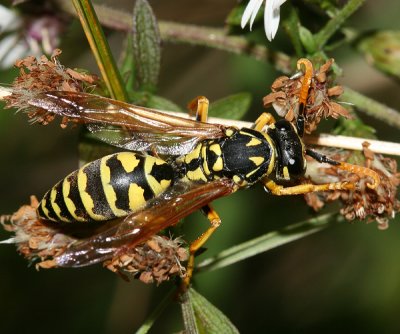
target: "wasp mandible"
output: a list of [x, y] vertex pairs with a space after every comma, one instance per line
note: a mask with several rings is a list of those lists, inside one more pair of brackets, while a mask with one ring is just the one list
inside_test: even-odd
[[345, 190], [355, 190], [355, 183], [341, 182], [321, 184], [301, 184], [285, 186], [288, 181], [294, 183], [304, 175], [307, 168], [306, 155], [344, 170], [371, 178], [373, 182], [367, 184], [371, 188], [376, 188], [380, 182], [378, 174], [367, 168], [333, 160], [306, 147], [302, 140], [304, 129], [304, 111], [313, 70], [311, 62], [302, 58], [298, 63], [298, 67], [305, 66], [305, 73], [299, 96], [299, 111], [297, 119], [292, 123], [284, 119], [276, 121], [270, 113], [264, 113], [256, 120], [251, 128], [243, 128], [207, 123], [209, 101], [204, 97], [198, 97], [189, 106], [196, 114], [195, 120], [170, 115], [153, 110], [90, 94], [59, 91], [40, 93], [29, 101], [30, 105], [51, 114], [55, 114], [86, 125], [91, 132], [118, 133], [109, 143], [122, 148], [124, 152], [112, 154], [91, 162], [68, 175], [47, 192], [39, 204], [37, 211], [40, 218], [54, 224], [69, 223], [111, 222], [110, 227], [95, 235], [75, 243], [55, 259], [58, 267], [77, 267], [103, 261], [134, 247], [193, 212], [200, 209], [208, 218], [210, 226], [203, 234], [190, 244], [188, 265], [184, 285], [188, 285], [192, 276], [194, 265], [194, 256], [222, 222], [210, 204], [213, 200], [259, 183], [269, 192], [275, 195], [295, 195], [318, 191]]

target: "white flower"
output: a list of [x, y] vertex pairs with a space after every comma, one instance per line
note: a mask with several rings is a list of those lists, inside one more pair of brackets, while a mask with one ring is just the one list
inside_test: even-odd
[[0, 5], [0, 69], [4, 69], [12, 67], [17, 59], [22, 59], [29, 55], [40, 56], [45, 53], [50, 55], [59, 42], [58, 37], [63, 28], [62, 22], [55, 15], [41, 15], [34, 17], [26, 17], [22, 16], [15, 10], [10, 9], [4, 6]]
[[280, 17], [280, 7], [286, 0], [250, 0], [243, 14], [241, 22], [241, 27], [244, 28], [247, 24], [250, 18], [250, 30], [251, 30], [255, 18], [260, 8], [264, 1], [265, 1], [264, 20], [264, 26], [267, 39], [270, 41], [275, 37], [279, 25]]

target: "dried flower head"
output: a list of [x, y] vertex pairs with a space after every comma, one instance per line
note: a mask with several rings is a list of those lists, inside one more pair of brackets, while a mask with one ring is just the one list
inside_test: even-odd
[[[333, 59], [330, 59], [312, 74], [305, 111], [305, 132], [310, 133], [315, 130], [321, 119], [329, 117], [337, 118], [340, 116], [350, 118], [349, 112], [339, 104], [330, 99], [339, 96], [344, 92], [342, 86], [331, 86], [328, 73], [333, 63]], [[299, 97], [304, 77], [296, 75], [291, 78], [284, 76], [278, 77], [271, 86], [272, 92], [263, 98], [263, 102], [265, 107], [273, 106], [278, 115], [286, 118], [289, 122], [297, 118], [299, 111]]]
[[55, 116], [46, 112], [46, 111], [37, 107], [30, 107], [28, 102], [32, 99], [34, 94], [49, 91], [58, 91], [83, 92], [90, 88], [92, 88], [99, 84], [99, 80], [97, 76], [77, 71], [63, 66], [57, 57], [61, 54], [61, 50], [57, 49], [53, 52], [50, 61], [45, 55], [38, 59], [32, 56], [17, 61], [15, 65], [20, 71], [19, 75], [14, 81], [12, 85], [11, 95], [4, 97], [7, 109], [13, 107], [25, 111], [33, 122], [37, 122], [45, 125], [52, 121]]
[[183, 277], [185, 274], [185, 268], [179, 263], [188, 259], [188, 253], [186, 248], [182, 247], [182, 241], [179, 239], [171, 239], [164, 236], [155, 235], [143, 244], [137, 247], [129, 249], [122, 254], [119, 254], [109, 261], [104, 262], [104, 266], [114, 272], [118, 273], [124, 277], [127, 275], [136, 277], [145, 283], [150, 283], [157, 282], [157, 284], [167, 280], [171, 277], [177, 275]]
[[[13, 237], [0, 243], [12, 243], [16, 244], [18, 252], [30, 261], [36, 263], [36, 268], [50, 269], [58, 267], [57, 258], [64, 254], [68, 248], [76, 242], [82, 240], [69, 235], [62, 228], [38, 219], [36, 210], [38, 203], [37, 197], [32, 196], [30, 205], [24, 205], [11, 216], [0, 216], [0, 222], [6, 231], [14, 233]], [[132, 248], [127, 247], [118, 249], [114, 258], [103, 261], [103, 266], [125, 278], [129, 275], [146, 283], [156, 282], [160, 283], [178, 275], [182, 277], [185, 275], [185, 270], [180, 263], [188, 259], [188, 252], [180, 238], [174, 239], [163, 236], [155, 235], [144, 243]]]
[[[377, 221], [379, 229], [384, 229], [388, 227], [388, 221], [393, 218], [400, 209], [400, 202], [397, 198], [397, 188], [400, 182], [400, 174], [397, 170], [397, 164], [394, 159], [388, 158], [375, 154], [368, 148], [369, 144], [364, 142], [362, 159], [365, 166], [378, 173], [380, 178], [380, 185], [375, 189], [371, 189], [366, 185], [368, 181], [366, 178], [360, 178], [354, 174], [350, 175], [330, 165], [326, 165], [311, 161], [308, 164], [308, 176], [312, 182], [323, 182], [356, 181], [359, 188], [355, 191], [336, 191], [328, 193], [312, 193], [305, 195], [307, 204], [315, 210], [321, 209], [326, 203], [338, 200], [343, 204], [340, 212], [346, 220], [351, 221], [356, 219], [368, 222]], [[329, 156], [338, 161], [346, 161], [357, 158], [354, 153], [343, 151], [337, 152]]]

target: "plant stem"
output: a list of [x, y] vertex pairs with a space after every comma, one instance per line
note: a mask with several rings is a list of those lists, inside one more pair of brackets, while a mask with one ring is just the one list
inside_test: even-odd
[[123, 82], [104, 34], [100, 24], [90, 0], [73, 0], [74, 7], [80, 19], [83, 28], [103, 78], [109, 91], [111, 96], [115, 99], [123, 101], [127, 101], [127, 95], [124, 88]]
[[346, 4], [332, 19], [328, 21], [328, 22], [315, 36], [315, 41], [318, 49], [321, 50], [332, 36], [343, 24], [359, 7], [363, 4], [365, 0], [349, 0]]
[[339, 98], [341, 101], [350, 103], [352, 104], [365, 113], [370, 116], [380, 120], [390, 125], [400, 128], [400, 113], [396, 110], [376, 101], [353, 90], [351, 88], [345, 87], [344, 92]]

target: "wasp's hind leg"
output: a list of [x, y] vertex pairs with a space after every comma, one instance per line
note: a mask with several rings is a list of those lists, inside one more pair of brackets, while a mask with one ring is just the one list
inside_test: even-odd
[[186, 276], [183, 281], [184, 288], [187, 288], [189, 286], [191, 279], [193, 275], [194, 265], [194, 258], [196, 253], [206, 242], [215, 231], [221, 224], [221, 220], [219, 216], [215, 210], [208, 204], [202, 208], [202, 212], [205, 214], [211, 225], [207, 230], [203, 233], [194, 241], [190, 244], [189, 251], [189, 258], [187, 266]]
[[197, 121], [206, 122], [207, 122], [208, 117], [209, 101], [206, 97], [202, 96], [199, 96], [194, 99], [188, 104], [188, 107], [191, 113], [195, 113], [195, 117]]

